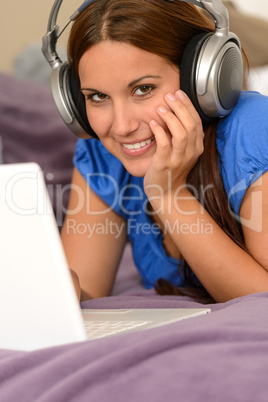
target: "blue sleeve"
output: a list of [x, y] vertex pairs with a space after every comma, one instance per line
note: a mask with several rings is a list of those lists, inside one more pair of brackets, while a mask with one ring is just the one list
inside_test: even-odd
[[93, 139], [79, 139], [76, 146], [74, 157], [74, 165], [86, 180], [90, 187], [105, 203], [122, 216], [125, 217], [124, 211], [120, 203], [120, 194], [122, 189], [130, 183], [130, 175], [119, 160], [106, 150], [106, 149], [99, 140]]
[[219, 154], [219, 163], [225, 189], [229, 198], [230, 205], [236, 214], [238, 215], [243, 198], [248, 187], [252, 184], [263, 174], [268, 170], [268, 97], [262, 95], [255, 92], [242, 92], [241, 96], [237, 105], [230, 115], [219, 122], [217, 133], [217, 146]]

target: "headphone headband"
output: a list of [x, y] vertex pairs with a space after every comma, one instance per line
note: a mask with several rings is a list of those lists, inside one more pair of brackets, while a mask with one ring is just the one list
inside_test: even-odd
[[[60, 35], [59, 31], [59, 27], [57, 24], [57, 19], [60, 8], [63, 0], [55, 0], [51, 10], [48, 22], [47, 28], [47, 32], [43, 38], [42, 45], [42, 51], [45, 57], [53, 70], [54, 67], [58, 68], [58, 64], [57, 60], [61, 60], [56, 50], [56, 43]], [[214, 19], [215, 23], [215, 34], [223, 36], [228, 36], [229, 30], [229, 16], [227, 8], [223, 4], [221, 0], [181, 0], [179, 1], [191, 4], [196, 6], [205, 10], [211, 14]], [[67, 25], [71, 22], [75, 20], [80, 13], [91, 3], [95, 0], [85, 0], [82, 4], [70, 17]], [[172, 0], [166, 0], [169, 1], [174, 1]]]

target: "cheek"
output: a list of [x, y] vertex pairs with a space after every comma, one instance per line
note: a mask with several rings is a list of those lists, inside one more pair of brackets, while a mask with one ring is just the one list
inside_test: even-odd
[[97, 108], [91, 109], [93, 108], [87, 108], [87, 117], [91, 127], [92, 127], [93, 131], [98, 135], [98, 137], [104, 136], [109, 130], [110, 124], [110, 120], [108, 112], [104, 113], [103, 110], [98, 110]]
[[[152, 98], [149, 102], [145, 102], [134, 106], [131, 112], [133, 118], [137, 119], [142, 122], [149, 126], [150, 121], [154, 119], [163, 127], [165, 127], [163, 120], [159, 116], [157, 112], [157, 108], [162, 105], [168, 106], [164, 100], [163, 96]], [[106, 109], [102, 107], [98, 108], [87, 107], [87, 117], [90, 124], [93, 130], [100, 137], [107, 136], [113, 124], [113, 118], [111, 113]]]
[[157, 108], [162, 105], [166, 105], [166, 104], [163, 98], [156, 98], [152, 100], [146, 105], [144, 105], [141, 112], [142, 120], [149, 125], [149, 124], [151, 120], [156, 120], [160, 125], [161, 123], [162, 126], [163, 122], [160, 118], [157, 112]]
[[158, 122], [158, 124], [164, 128], [166, 128], [166, 125], [159, 115], [157, 111], [157, 110], [160, 106], [164, 106], [169, 110], [171, 110], [167, 104], [164, 99], [164, 94], [163, 96], [159, 96], [158, 98], [154, 100], [154, 103], [152, 107], [152, 104], [149, 112], [148, 110], [148, 125], [151, 120], [154, 120]]

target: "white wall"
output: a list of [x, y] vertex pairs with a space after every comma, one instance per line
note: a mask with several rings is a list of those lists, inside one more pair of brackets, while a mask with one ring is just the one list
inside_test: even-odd
[[[13, 1], [5, 0], [1, 0], [1, 13], [0, 36], [0, 70], [5, 71], [10, 71], [12, 67], [12, 63], [15, 56], [32, 42], [37, 42], [41, 44], [41, 38], [46, 32], [48, 17], [54, 0], [17, 0]], [[67, 22], [69, 17], [81, 4], [84, 0], [64, 0], [59, 17], [63, 26], [65, 22]]]
[[268, 1], [266, 0], [233, 0], [233, 4], [234, 2], [240, 10], [244, 12], [261, 18], [265, 18], [268, 23]]
[[[41, 43], [41, 39], [45, 32], [49, 13], [54, 0], [17, 0], [13, 1], [3, 0], [1, 2], [0, 47], [0, 70], [9, 72], [12, 68], [12, 63], [16, 54], [24, 49], [29, 43], [36, 42]], [[268, 19], [268, 0], [233, 0], [244, 12], [248, 12], [261, 17]], [[67, 21], [69, 17], [77, 7], [81, 4], [83, 0], [64, 0], [60, 15], [62, 24]], [[63, 44], [67, 43], [63, 41]]]

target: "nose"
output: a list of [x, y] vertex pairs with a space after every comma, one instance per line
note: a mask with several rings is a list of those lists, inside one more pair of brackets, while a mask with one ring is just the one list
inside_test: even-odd
[[126, 101], [122, 102], [118, 103], [120, 102], [114, 104], [113, 117], [112, 130], [115, 135], [120, 136], [127, 136], [132, 133], [136, 131], [139, 127], [140, 123], [138, 116], [138, 112], [134, 105], [131, 104]]

